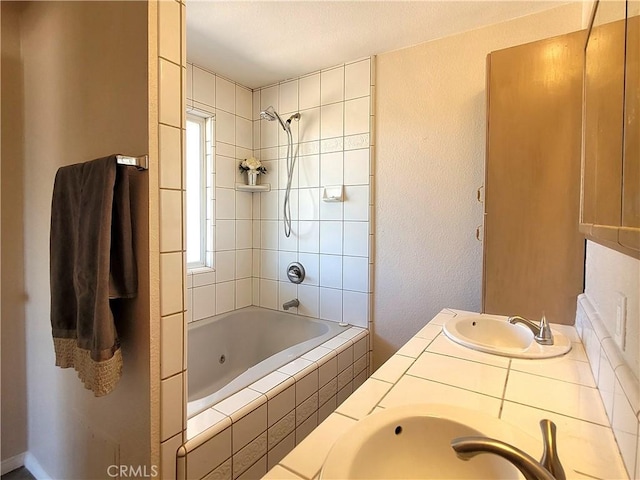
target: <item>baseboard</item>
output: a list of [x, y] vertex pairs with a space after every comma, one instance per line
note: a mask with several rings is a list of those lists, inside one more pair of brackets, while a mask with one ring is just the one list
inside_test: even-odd
[[22, 453], [1, 461], [0, 474], [3, 475], [23, 466], [24, 466], [25, 457], [26, 453]]
[[24, 459], [24, 465], [37, 480], [51, 480], [52, 477], [46, 473], [33, 454], [27, 452]]

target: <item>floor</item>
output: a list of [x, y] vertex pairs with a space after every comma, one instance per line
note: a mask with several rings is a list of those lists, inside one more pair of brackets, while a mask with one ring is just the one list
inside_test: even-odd
[[36, 480], [34, 476], [24, 467], [19, 468], [1, 476], [1, 480]]

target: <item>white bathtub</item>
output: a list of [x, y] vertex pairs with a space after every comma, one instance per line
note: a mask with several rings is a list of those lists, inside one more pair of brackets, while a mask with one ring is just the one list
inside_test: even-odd
[[344, 331], [337, 323], [326, 321], [255, 307], [249, 307], [192, 323], [188, 329], [188, 396], [187, 415], [191, 417], [249, 385]]

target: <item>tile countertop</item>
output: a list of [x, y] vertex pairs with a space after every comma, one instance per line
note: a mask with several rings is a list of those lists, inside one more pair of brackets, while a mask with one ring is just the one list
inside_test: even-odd
[[[574, 327], [552, 324], [552, 329], [565, 335], [572, 340], [572, 350], [563, 357], [540, 360], [512, 359], [479, 352], [457, 345], [441, 333], [442, 325], [456, 314], [471, 314], [460, 310], [444, 309], [412, 338], [289, 454], [267, 473], [265, 479], [313, 480], [317, 478], [326, 455], [337, 438], [358, 420], [378, 409], [416, 403], [438, 403], [470, 408], [501, 419], [518, 427], [536, 439], [540, 440], [539, 420], [546, 417], [557, 424], [558, 453], [568, 479], [629, 479], [626, 472], [603, 405], [594, 381], [584, 349]], [[528, 452], [536, 459], [541, 457], [542, 444], [539, 440], [540, 452]]]

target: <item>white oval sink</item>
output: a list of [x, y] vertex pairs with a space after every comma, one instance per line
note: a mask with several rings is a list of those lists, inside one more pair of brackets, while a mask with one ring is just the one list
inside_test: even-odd
[[451, 440], [460, 436], [481, 435], [499, 439], [528, 452], [536, 453], [538, 447], [535, 440], [516, 428], [497, 419], [466, 409], [440, 405], [421, 404], [389, 408], [372, 414], [362, 419], [340, 437], [329, 451], [320, 474], [321, 480], [338, 479], [476, 479], [480, 478], [503, 479], [521, 478], [517, 469], [503, 458], [492, 455], [481, 455], [468, 462], [459, 459], [450, 445]]
[[443, 331], [448, 338], [461, 345], [475, 350], [508, 357], [536, 359], [543, 358], [549, 358], [566, 354], [571, 348], [571, 342], [566, 336], [552, 329], [554, 340], [554, 345], [541, 345], [537, 343], [531, 330], [520, 324], [510, 324], [505, 317], [483, 315], [459, 315], [447, 321], [443, 327]]

